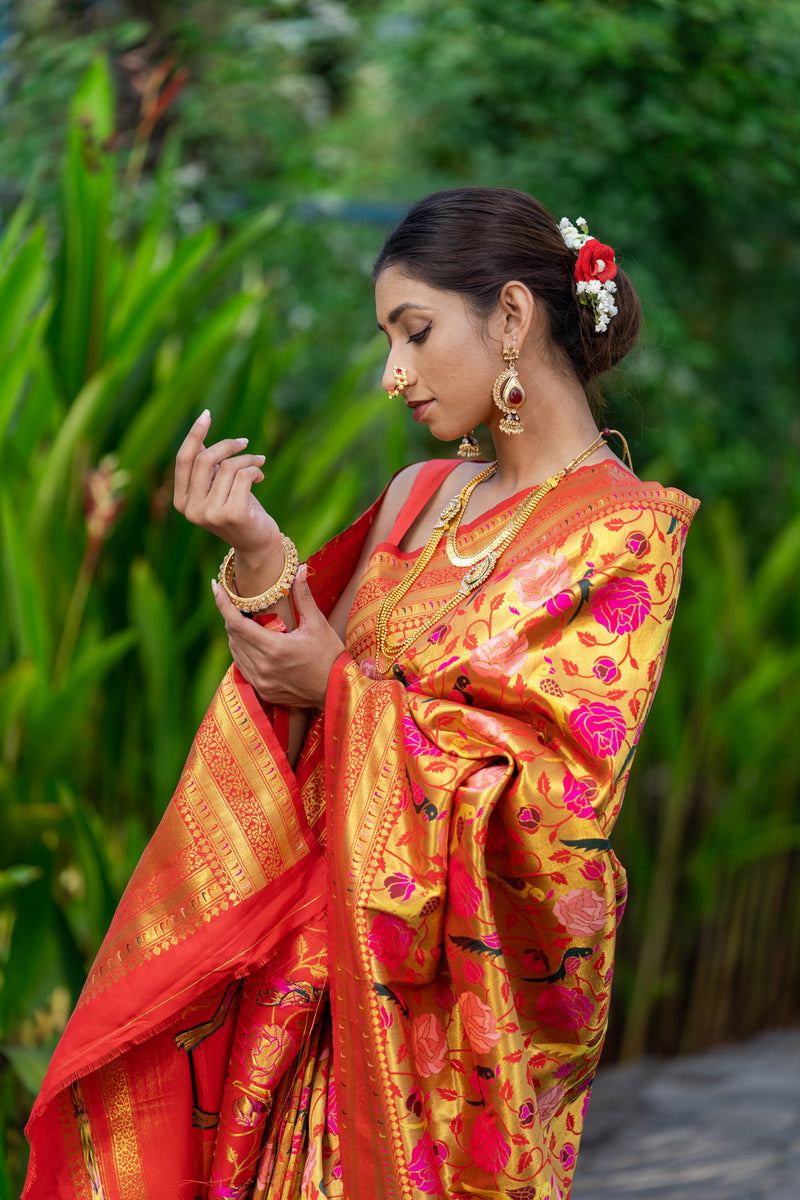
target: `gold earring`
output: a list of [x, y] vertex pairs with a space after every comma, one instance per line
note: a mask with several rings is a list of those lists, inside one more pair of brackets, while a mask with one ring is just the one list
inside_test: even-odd
[[523, 432], [523, 427], [517, 410], [523, 406], [526, 400], [525, 391], [516, 371], [516, 363], [519, 356], [519, 351], [515, 344], [503, 349], [503, 358], [507, 365], [506, 369], [497, 376], [492, 389], [492, 398], [497, 407], [505, 414], [501, 420], [499, 427], [502, 432], [514, 435]]
[[472, 431], [464, 435], [456, 453], [459, 458], [465, 460], [475, 460], [479, 458], [481, 454], [480, 446]]
[[403, 393], [404, 389], [408, 386], [409, 382], [408, 375], [405, 369], [396, 366], [393, 370], [395, 382], [395, 386], [388, 391], [388, 397], [393, 398]]

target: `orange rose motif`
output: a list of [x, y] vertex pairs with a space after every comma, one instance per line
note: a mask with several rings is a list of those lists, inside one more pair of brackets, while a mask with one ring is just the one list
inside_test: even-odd
[[528, 653], [528, 643], [525, 637], [510, 630], [504, 630], [481, 645], [470, 657], [470, 663], [476, 674], [492, 678], [508, 677], [519, 671], [524, 664]]
[[442, 1026], [434, 1014], [429, 1013], [413, 1019], [411, 1030], [411, 1052], [418, 1070], [424, 1076], [436, 1074], [443, 1069], [446, 1060], [447, 1044]]
[[559, 554], [555, 556], [542, 554], [521, 568], [517, 573], [513, 583], [514, 590], [521, 603], [528, 607], [537, 607], [568, 587], [570, 583], [570, 572], [568, 562], [564, 555]]
[[488, 1052], [496, 1046], [500, 1039], [501, 1035], [497, 1028], [496, 1020], [493, 1011], [472, 992], [462, 992], [458, 998], [458, 1002], [468, 1039], [474, 1051], [479, 1054]]
[[589, 937], [602, 929], [606, 922], [607, 906], [604, 897], [587, 887], [572, 890], [557, 899], [552, 907], [557, 918], [571, 936], [580, 937]]

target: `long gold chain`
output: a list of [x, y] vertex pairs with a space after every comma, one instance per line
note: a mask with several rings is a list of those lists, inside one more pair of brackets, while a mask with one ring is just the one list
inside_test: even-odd
[[[395, 664], [419, 638], [434, 627], [468, 595], [486, 582], [496, 567], [499, 558], [509, 546], [545, 495], [554, 489], [567, 473], [574, 469], [606, 441], [601, 433], [591, 445], [555, 475], [547, 478], [534, 493], [523, 501], [506, 527], [479, 554], [468, 559], [458, 556], [455, 550], [455, 537], [469, 498], [478, 484], [493, 475], [497, 468], [496, 462], [473, 479], [445, 506], [435, 524], [428, 542], [407, 574], [384, 599], [376, 619], [376, 652], [378, 660], [376, 667], [381, 674], [387, 675]], [[394, 609], [406, 595], [432, 559], [442, 537], [446, 532], [448, 556], [453, 565], [469, 567], [456, 594], [402, 644], [391, 645], [388, 635], [388, 623]]]

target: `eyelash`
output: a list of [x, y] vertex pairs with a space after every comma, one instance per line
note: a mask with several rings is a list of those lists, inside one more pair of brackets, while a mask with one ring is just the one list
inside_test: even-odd
[[433, 322], [429, 322], [429, 324], [422, 330], [418, 333], [409, 336], [408, 341], [410, 343], [420, 343], [424, 341], [430, 331]]

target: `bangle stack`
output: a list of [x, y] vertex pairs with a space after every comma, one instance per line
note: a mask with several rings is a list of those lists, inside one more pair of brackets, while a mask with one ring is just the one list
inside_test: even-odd
[[232, 547], [224, 558], [219, 571], [218, 580], [233, 604], [244, 613], [260, 613], [271, 607], [289, 594], [298, 570], [299, 560], [295, 544], [282, 533], [280, 539], [284, 555], [284, 566], [280, 577], [273, 586], [258, 596], [250, 597], [241, 597], [235, 589], [235, 551]]

